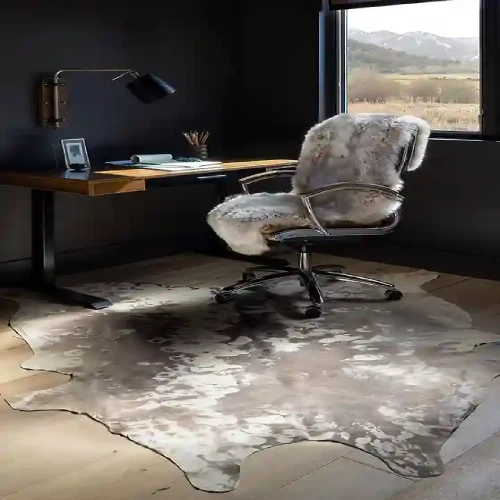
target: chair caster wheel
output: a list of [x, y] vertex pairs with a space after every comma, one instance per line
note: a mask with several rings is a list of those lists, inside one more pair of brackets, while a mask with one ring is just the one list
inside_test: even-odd
[[243, 272], [242, 277], [242, 281], [245, 282], [255, 279], [256, 277], [255, 273], [251, 272]]
[[388, 301], [397, 301], [401, 300], [403, 296], [402, 292], [396, 289], [389, 289], [385, 291], [385, 296]]
[[318, 318], [321, 316], [322, 312], [321, 308], [318, 306], [310, 306], [306, 309], [305, 313], [305, 317], [309, 319], [313, 319]]
[[229, 302], [230, 301], [230, 297], [222, 293], [217, 293], [215, 296], [215, 301], [219, 304], [225, 304]]

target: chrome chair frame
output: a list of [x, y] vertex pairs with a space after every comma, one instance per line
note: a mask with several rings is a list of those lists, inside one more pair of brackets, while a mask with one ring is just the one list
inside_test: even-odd
[[[248, 267], [238, 283], [223, 288], [216, 294], [215, 299], [218, 303], [226, 303], [231, 299], [232, 295], [242, 290], [290, 277], [297, 277], [308, 292], [311, 304], [305, 311], [305, 317], [316, 318], [322, 314], [321, 306], [324, 302], [324, 297], [318, 282], [318, 277], [327, 277], [336, 281], [357, 283], [385, 288], [385, 296], [387, 300], [400, 300], [403, 294], [390, 283], [375, 279], [343, 272], [343, 266], [333, 264], [313, 266], [311, 249], [315, 244], [338, 240], [339, 238], [384, 235], [392, 233], [401, 221], [400, 209], [386, 219], [382, 225], [373, 227], [341, 227], [325, 228], [318, 219], [311, 202], [314, 197], [322, 194], [350, 190], [354, 190], [380, 194], [402, 203], [405, 199], [399, 192], [383, 185], [351, 182], [341, 182], [322, 187], [313, 191], [299, 195], [311, 228], [288, 229], [274, 233], [268, 239], [271, 244], [288, 246], [299, 249], [297, 267], [287, 266], [278, 267], [266, 266]], [[282, 177], [293, 177], [296, 169], [281, 169], [256, 174], [240, 179], [243, 192], [250, 195], [249, 186], [260, 181]], [[398, 173], [403, 174], [411, 160], [416, 142], [415, 137], [402, 152]], [[269, 273], [259, 277], [260, 272]]]

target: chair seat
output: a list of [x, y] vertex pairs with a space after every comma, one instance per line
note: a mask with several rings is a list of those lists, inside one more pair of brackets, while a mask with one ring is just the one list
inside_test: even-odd
[[369, 227], [341, 227], [325, 228], [328, 234], [324, 234], [318, 230], [310, 228], [301, 228], [289, 229], [270, 234], [267, 238], [270, 244], [301, 245], [314, 244], [322, 244], [348, 238], [353, 238], [367, 236], [385, 235], [394, 231], [399, 221], [399, 217], [397, 213], [384, 223], [379, 226]]

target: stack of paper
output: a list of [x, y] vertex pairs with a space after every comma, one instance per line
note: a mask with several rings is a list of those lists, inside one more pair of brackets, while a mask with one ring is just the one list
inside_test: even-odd
[[150, 169], [155, 169], [171, 171], [176, 171], [193, 168], [208, 168], [221, 163], [220, 161], [176, 161], [171, 154], [156, 154], [152, 155], [132, 155], [130, 161], [123, 161], [107, 162], [108, 164], [128, 166], [132, 166]]
[[150, 169], [168, 170], [175, 171], [183, 170], [188, 169], [208, 168], [221, 163], [220, 161], [201, 161], [191, 162], [173, 161], [169, 163], [160, 164], [148, 163], [139, 163], [132, 165], [135, 166]]

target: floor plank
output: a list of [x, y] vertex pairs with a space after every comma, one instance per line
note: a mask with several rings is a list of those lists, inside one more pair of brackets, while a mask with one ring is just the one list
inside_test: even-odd
[[[22, 346], [24, 342], [16, 332], [9, 328], [5, 328], [0, 330], [0, 353], [7, 350]], [[7, 323], [8, 319], [0, 318], [0, 321]], [[2, 300], [0, 297], [0, 301]]]
[[422, 285], [422, 289], [430, 293], [433, 293], [439, 290], [447, 288], [452, 286], [458, 283], [467, 281], [472, 278], [455, 275], [445, 274], [440, 274], [438, 278]]
[[141, 447], [132, 445], [133, 449], [124, 450], [115, 454], [79, 467], [69, 467], [67, 471], [47, 481], [32, 486], [3, 497], [4, 500], [134, 500], [141, 498], [152, 498], [155, 492], [167, 488], [182, 475], [181, 471], [162, 457]]
[[470, 313], [475, 313], [493, 306], [500, 304], [500, 282], [487, 280], [473, 279], [467, 279], [441, 289], [433, 291], [433, 294], [462, 308]]
[[[67, 412], [18, 412], [2, 409], [0, 413], [1, 422], [0, 431], [0, 498], [40, 484], [59, 476], [113, 455], [126, 447], [137, 447], [124, 438], [110, 434], [105, 427], [84, 416], [71, 414]], [[30, 495], [23, 498], [32, 498]]]
[[451, 437], [444, 445], [441, 452], [442, 459], [446, 463], [456, 458], [474, 447], [496, 433], [500, 432], [500, 378], [496, 378], [492, 383], [485, 399], [479, 406], [460, 426]]
[[279, 490], [263, 498], [263, 500], [364, 500], [384, 500], [413, 484], [410, 480], [372, 468], [344, 458], [341, 458], [303, 477], [290, 483]]
[[222, 495], [203, 492], [193, 489], [185, 479], [181, 479], [175, 483], [169, 489], [155, 495], [155, 500], [210, 500], [217, 498], [224, 500], [243, 499], [247, 500], [260, 499], [298, 478], [303, 477], [325, 465], [347, 454], [351, 448], [340, 444], [328, 443], [301, 442], [267, 449], [250, 456], [242, 463], [240, 483], [237, 488], [231, 492]]
[[47, 389], [59, 385], [63, 384], [70, 380], [68, 376], [57, 373], [44, 371], [25, 371], [25, 375], [21, 378], [15, 379], [4, 383], [0, 383], [0, 395], [7, 399], [11, 396], [31, 391]]
[[23, 344], [4, 351], [0, 351], [0, 364], [1, 368], [0, 375], [0, 384], [2, 384], [18, 379], [31, 376], [33, 372], [24, 369], [20, 366], [23, 362], [31, 357], [33, 353], [27, 344], [23, 340]]
[[451, 463], [443, 475], [438, 477], [420, 481], [399, 494], [395, 495], [390, 500], [500, 500], [500, 435], [497, 434], [460, 457]]

